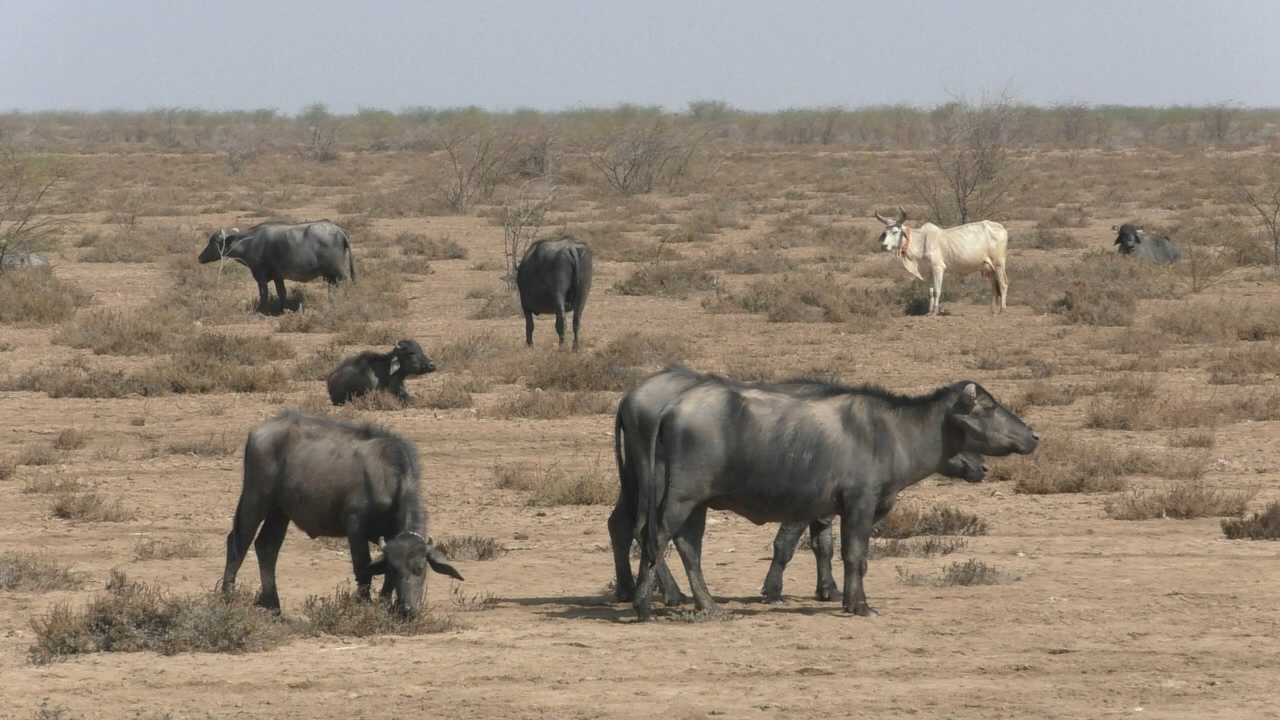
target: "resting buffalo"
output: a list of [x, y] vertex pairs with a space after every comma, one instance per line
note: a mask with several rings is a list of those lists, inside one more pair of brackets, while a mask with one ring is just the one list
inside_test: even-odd
[[526, 344], [531, 347], [534, 324], [533, 315], [554, 313], [556, 317], [555, 325], [561, 346], [565, 340], [565, 313], [572, 308], [573, 349], [579, 348], [579, 332], [581, 316], [592, 284], [592, 254], [589, 247], [568, 237], [555, 240], [539, 240], [532, 244], [525, 253], [516, 270], [516, 281], [526, 328]]
[[[635, 582], [630, 563], [630, 549], [634, 538], [639, 538], [644, 526], [650, 479], [648, 451], [662, 409], [687, 390], [704, 382], [734, 383], [713, 374], [703, 374], [678, 366], [671, 366], [646, 378], [621, 399], [615, 417], [615, 456], [620, 482], [619, 496], [608, 522], [615, 563], [615, 597], [620, 603], [634, 600]], [[774, 562], [770, 570], [772, 585], [766, 580], [766, 596], [772, 599], [780, 598], [783, 573], [806, 526], [810, 528], [818, 569], [820, 599], [830, 599], [834, 582], [831, 578], [831, 518], [782, 526], [775, 541]], [[945, 462], [937, 471], [941, 474], [976, 482], [983, 479], [986, 470], [980, 454], [964, 452]], [[660, 555], [656, 560], [657, 581], [662, 589], [665, 604], [672, 606], [683, 602], [683, 594]], [[827, 392], [830, 384], [818, 381], [792, 380], [772, 386], [761, 386], [798, 395]]]
[[[394, 593], [397, 608], [408, 613], [417, 609], [425, 594], [426, 568], [460, 580], [464, 579], [427, 535], [427, 514], [421, 498], [417, 453], [412, 444], [392, 432], [371, 425], [286, 411], [250, 430], [244, 452], [244, 480], [231, 531], [227, 537], [227, 556], [223, 582], [223, 593], [230, 593], [252, 540], [258, 558], [262, 587], [258, 604], [277, 611], [280, 605], [275, 579], [275, 562], [291, 521], [310, 537], [348, 537], [359, 595], [368, 599], [373, 575], [385, 575], [381, 596], [385, 601]], [[371, 561], [369, 543], [385, 540], [381, 557]]]
[[773, 390], [710, 382], [688, 389], [662, 411], [650, 448], [652, 479], [635, 605], [640, 619], [649, 618], [656, 558], [667, 542], [675, 539], [699, 611], [716, 608], [701, 572], [701, 546], [707, 509], [731, 510], [756, 523], [774, 522], [797, 523], [840, 514], [844, 573], [843, 610], [866, 617], [877, 614], [867, 602], [863, 581], [872, 526], [891, 510], [900, 491], [933, 473], [942, 463], [966, 449], [991, 456], [1034, 452], [1040, 436], [976, 383], [960, 381], [923, 396], [902, 396], [871, 385], [853, 388], [831, 384], [823, 391], [798, 396]]
[[35, 253], [3, 252], [4, 248], [0, 246], [0, 271], [8, 269], [28, 269], [47, 268], [49, 263], [46, 257]]
[[1127, 256], [1147, 259], [1162, 263], [1172, 263], [1178, 260], [1181, 254], [1181, 250], [1166, 237], [1150, 235], [1145, 232], [1143, 228], [1134, 224], [1125, 224], [1120, 226], [1113, 226], [1112, 230], [1117, 232], [1117, 236], [1114, 242], [1120, 253]]
[[242, 231], [238, 229], [221, 229], [213, 234], [197, 261], [203, 264], [226, 258], [237, 261], [248, 267], [259, 288], [259, 312], [266, 312], [268, 305], [268, 282], [274, 282], [278, 298], [283, 309], [286, 297], [284, 281], [308, 282], [321, 277], [333, 288], [339, 280], [348, 280], [354, 283], [356, 279], [350, 242], [346, 230], [327, 220], [294, 225], [276, 221], [265, 222]]
[[436, 365], [415, 340], [406, 339], [398, 342], [391, 351], [384, 353], [366, 351], [345, 359], [327, 378], [328, 393], [333, 404], [342, 405], [348, 400], [373, 391], [389, 391], [402, 401], [408, 401], [412, 398], [404, 387], [407, 376], [428, 374], [436, 371]]

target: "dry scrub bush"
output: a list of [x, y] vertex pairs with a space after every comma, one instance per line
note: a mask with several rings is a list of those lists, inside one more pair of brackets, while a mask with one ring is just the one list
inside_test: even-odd
[[51, 510], [53, 517], [66, 520], [77, 520], [91, 522], [126, 522], [136, 519], [136, 512], [124, 506], [123, 502], [118, 498], [109, 500], [97, 491], [84, 491], [58, 494], [51, 503]]
[[445, 377], [441, 383], [418, 394], [414, 403], [418, 406], [433, 409], [463, 409], [473, 407], [474, 403], [468, 383], [459, 377]]
[[612, 290], [617, 294], [627, 296], [643, 296], [654, 295], [662, 297], [685, 299], [692, 293], [709, 290], [713, 287], [714, 277], [701, 266], [688, 261], [682, 262], [660, 261], [639, 266], [626, 278], [615, 283]]
[[708, 260], [708, 264], [726, 274], [774, 274], [794, 271], [799, 263], [784, 255], [773, 250], [763, 250], [752, 252], [741, 251], [736, 248], [730, 248]]
[[496, 608], [498, 603], [498, 598], [492, 593], [487, 591], [478, 593], [469, 594], [465, 592], [460, 584], [453, 584], [450, 588], [450, 600], [453, 606], [464, 612], [471, 612], [489, 610]]
[[564, 470], [554, 463], [546, 466], [536, 463], [495, 464], [493, 471], [497, 488], [532, 493], [526, 502], [532, 506], [587, 505], [608, 505], [617, 498], [617, 482], [597, 458], [589, 464], [586, 470], [578, 471]]
[[467, 251], [454, 240], [447, 235], [429, 238], [419, 233], [403, 232], [396, 236], [394, 243], [399, 248], [403, 256], [424, 258], [428, 260], [442, 260], [463, 259], [467, 258]]
[[618, 222], [605, 222], [573, 226], [572, 233], [577, 239], [590, 247], [595, 261], [612, 262], [654, 262], [660, 248], [665, 261], [681, 260], [681, 254], [667, 247], [662, 247], [661, 243], [635, 237]]
[[340, 343], [330, 343], [317, 349], [307, 356], [295, 362], [292, 368], [291, 375], [293, 379], [306, 381], [325, 380], [328, 376], [348, 354]]
[[1186, 343], [1212, 343], [1235, 340], [1257, 342], [1280, 339], [1280, 317], [1270, 306], [1240, 305], [1223, 301], [1212, 304], [1189, 302], [1152, 316], [1151, 321], [1153, 327], [1159, 331]]
[[72, 451], [82, 448], [87, 442], [88, 435], [82, 430], [75, 428], [67, 428], [59, 432], [52, 443], [53, 449], [63, 451]]
[[1064, 406], [1072, 404], [1076, 400], [1085, 395], [1087, 391], [1082, 386], [1074, 385], [1055, 385], [1042, 381], [1036, 381], [1025, 386], [1018, 404], [1022, 407], [1041, 406]]
[[1075, 264], [1022, 284], [1032, 296], [1029, 303], [1035, 307], [1057, 313], [1066, 323], [1109, 326], [1126, 326], [1132, 323], [1137, 301], [1141, 299], [1178, 297], [1180, 293], [1175, 284], [1176, 278], [1152, 263], [1134, 261], [1114, 253], [1098, 251], [1087, 255]]
[[1280, 371], [1280, 342], [1250, 344], [1244, 348], [1228, 350], [1205, 368], [1210, 374], [1209, 383], [1215, 385], [1240, 384], [1262, 384], [1272, 381]]
[[1240, 539], [1257, 540], [1280, 540], [1280, 501], [1273, 501], [1267, 505], [1263, 511], [1254, 513], [1249, 517], [1229, 519], [1225, 519], [1220, 523], [1225, 536], [1229, 539], [1236, 540]]
[[1125, 476], [1152, 475], [1175, 479], [1197, 478], [1203, 475], [1209, 459], [1201, 454], [1185, 455], [1167, 452], [1147, 453], [1142, 451], [1117, 449], [1106, 443], [1082, 440], [1069, 435], [1045, 439], [1033, 455], [1011, 457], [1000, 462], [988, 477], [992, 481], [1013, 480], [1015, 492], [1029, 494], [1116, 492], [1126, 488]]
[[252, 308], [256, 306], [256, 299], [250, 302], [244, 292], [244, 286], [253, 282], [247, 270], [234, 262], [226, 262], [224, 266], [194, 264], [185, 257], [182, 262], [169, 263], [169, 272], [173, 283], [152, 302], [152, 306], [177, 313], [189, 322], [199, 322], [204, 325], [241, 323], [249, 321], [253, 317]]
[[79, 590], [86, 581], [86, 576], [54, 561], [42, 558], [35, 553], [11, 552], [0, 553], [0, 592], [43, 592], [59, 590]]
[[923, 509], [916, 502], [901, 503], [874, 527], [872, 537], [891, 539], [904, 539], [922, 535], [963, 535], [970, 536], [985, 535], [987, 531], [987, 523], [978, 516], [950, 506], [939, 506]]
[[18, 464], [14, 459], [5, 457], [0, 459], [0, 481], [10, 480], [16, 472]]
[[506, 555], [509, 551], [502, 543], [491, 537], [484, 537], [472, 535], [465, 536], [451, 536], [436, 540], [436, 547], [443, 551], [447, 557], [453, 560], [480, 561], [492, 560]]
[[897, 539], [873, 540], [868, 551], [871, 559], [890, 557], [928, 557], [952, 554], [965, 548], [969, 542], [963, 538], [955, 537], [926, 536], [921, 538], [902, 540]]
[[61, 457], [53, 447], [44, 445], [29, 445], [23, 447], [15, 459], [16, 464], [36, 467], [56, 464]]
[[124, 356], [160, 354], [166, 351], [176, 333], [181, 333], [185, 328], [186, 323], [181, 322], [176, 314], [160, 309], [150, 309], [127, 312], [112, 310], [94, 311], [83, 313], [72, 323], [59, 328], [51, 338], [51, 342], [79, 349], [90, 349], [96, 355], [120, 355]]
[[962, 563], [956, 561], [943, 568], [936, 577], [912, 572], [901, 566], [896, 567], [900, 582], [907, 585], [916, 586], [928, 585], [938, 587], [959, 586], [994, 585], [1010, 583], [1018, 578], [976, 559], [970, 559]]
[[196, 538], [166, 539], [139, 539], [134, 548], [134, 561], [141, 561], [177, 559], [191, 559], [202, 557], [205, 553], [205, 544]]
[[54, 494], [61, 495], [77, 493], [86, 490], [89, 486], [77, 478], [68, 476], [61, 472], [55, 472], [50, 474], [42, 474], [26, 480], [22, 492], [26, 494]]
[[113, 570], [105, 592], [93, 597], [82, 609], [76, 610], [66, 603], [55, 604], [46, 614], [31, 621], [36, 640], [29, 649], [29, 658], [33, 664], [47, 664], [73, 655], [97, 652], [129, 652], [152, 651], [165, 655], [189, 652], [241, 653], [275, 648], [298, 631], [268, 611], [253, 606], [248, 593], [238, 592], [228, 601], [219, 594], [174, 595], [155, 585], [130, 580], [120, 570]]
[[297, 303], [298, 310], [284, 313], [277, 324], [277, 331], [306, 333], [319, 332], [339, 333], [355, 324], [375, 323], [402, 316], [408, 310], [408, 302], [402, 292], [402, 275], [367, 267], [359, 276], [359, 283], [340, 283], [332, 290], [332, 299], [327, 298], [328, 289], [321, 290], [313, 300], [301, 286], [294, 286], [292, 294]]
[[397, 611], [388, 603], [364, 600], [348, 587], [338, 588], [332, 597], [310, 596], [304, 601], [302, 612], [315, 632], [346, 637], [364, 637], [389, 634], [411, 636], [445, 632], [453, 629], [457, 626], [448, 615], [435, 613], [426, 607], [420, 608], [415, 614], [406, 617]]
[[219, 436], [215, 436], [211, 433], [206, 436], [198, 439], [174, 442], [169, 444], [166, 448], [166, 452], [171, 455], [189, 455], [197, 457], [225, 457], [235, 453], [238, 449], [239, 442], [231, 439], [224, 433]]
[[887, 289], [868, 289], [851, 287], [841, 279], [829, 273], [821, 275], [807, 274], [787, 275], [750, 282], [742, 291], [718, 291], [715, 297], [706, 299], [702, 305], [711, 312], [744, 312], [765, 314], [770, 322], [823, 322], [846, 323], [869, 330], [876, 326], [869, 321], [901, 313], [896, 290]]
[[[487, 320], [504, 318], [523, 315], [518, 295], [512, 291], [504, 289], [485, 298], [484, 302], [468, 315], [469, 319]], [[542, 316], [543, 322], [547, 320], [548, 316]]]
[[31, 327], [45, 327], [63, 322], [71, 318], [76, 310], [89, 305], [93, 295], [83, 290], [73, 282], [57, 278], [52, 271], [45, 268], [0, 273], [0, 325], [9, 325]]
[[491, 331], [484, 331], [463, 336], [440, 347], [433, 356], [439, 367], [443, 370], [454, 372], [473, 370], [480, 366], [520, 351], [516, 343], [510, 339], [501, 341], [497, 334]]
[[1108, 516], [1120, 520], [1144, 520], [1162, 518], [1185, 519], [1219, 516], [1241, 516], [1245, 511], [1248, 504], [1257, 494], [1257, 488], [1239, 490], [1211, 487], [1198, 478], [1165, 484], [1161, 488], [1147, 489], [1136, 488], [1106, 502], [1104, 509]]

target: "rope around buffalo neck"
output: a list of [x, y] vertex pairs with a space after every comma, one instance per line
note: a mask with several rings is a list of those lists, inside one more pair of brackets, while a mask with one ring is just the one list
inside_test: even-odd
[[906, 258], [908, 255], [908, 249], [910, 244], [912, 227], [903, 225], [902, 228], [904, 236], [904, 240], [901, 246], [900, 251], [901, 257]]

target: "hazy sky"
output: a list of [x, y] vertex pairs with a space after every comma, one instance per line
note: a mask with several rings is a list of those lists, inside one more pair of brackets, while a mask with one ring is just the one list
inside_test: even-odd
[[395, 110], [413, 106], [560, 109], [633, 103], [683, 110], [691, 99], [715, 99], [750, 111], [837, 105], [852, 107], [899, 102], [927, 107], [959, 93], [973, 99], [1008, 87], [1024, 102], [1046, 105], [1061, 101], [1138, 105], [1234, 103], [1280, 108], [1280, 0], [1076, 0], [870, 1], [654, 0], [388, 1], [290, 0], [0, 0], [0, 110], [198, 107], [209, 109], [275, 108], [290, 114], [315, 101], [343, 114], [365, 106]]

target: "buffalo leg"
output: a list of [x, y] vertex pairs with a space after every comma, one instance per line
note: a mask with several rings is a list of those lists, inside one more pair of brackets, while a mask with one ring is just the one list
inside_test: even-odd
[[572, 324], [573, 340], [572, 348], [575, 350], [579, 349], [579, 335], [581, 314], [582, 310], [579, 308], [575, 308], [573, 312]]
[[227, 536], [227, 554], [223, 582], [223, 593], [229, 595], [234, 589], [236, 576], [244, 560], [262, 521], [258, 514], [249, 510], [248, 505], [242, 501], [238, 504], [233, 523], [232, 529]]
[[778, 603], [782, 602], [783, 579], [786, 566], [792, 558], [800, 540], [805, 528], [805, 523], [785, 523], [780, 526], [773, 543], [773, 554], [770, 566], [765, 579], [762, 591], [766, 603]]
[[706, 586], [701, 567], [701, 558], [703, 537], [705, 532], [706, 506], [703, 505], [689, 515], [675, 539], [676, 548], [684, 564], [694, 598], [695, 606], [699, 611], [714, 612], [717, 606]]
[[845, 612], [868, 617], [874, 617], [879, 614], [869, 606], [865, 592], [864, 581], [868, 563], [868, 550], [871, 531], [874, 523], [874, 509], [856, 507], [841, 516], [842, 557], [844, 570], [843, 607]]
[[279, 308], [281, 313], [285, 312], [286, 306], [287, 292], [283, 278], [276, 278], [274, 282], [276, 289], [279, 304]]
[[563, 304], [557, 306], [556, 313], [555, 327], [559, 340], [559, 345], [563, 347], [565, 340], [565, 317], [566, 313]]
[[630, 549], [632, 545], [635, 527], [634, 518], [634, 511], [624, 489], [619, 495], [619, 498], [608, 520], [608, 528], [615, 565], [615, 601], [620, 602], [629, 602], [633, 600], [635, 592], [635, 582], [630, 563]]
[[[370, 572], [371, 558], [368, 542], [362, 528], [351, 528], [348, 537], [352, 564], [357, 586], [357, 593], [360, 598], [366, 600], [370, 599], [370, 588], [372, 580], [372, 573]], [[384, 596], [389, 589], [389, 583], [384, 583], [383, 591]]]
[[533, 342], [534, 319], [532, 311], [526, 306], [522, 306], [522, 311], [525, 319], [526, 341], [526, 346], [532, 346]]
[[261, 314], [267, 314], [269, 311], [267, 281], [263, 280], [257, 282], [259, 291], [259, 305], [258, 312]]
[[829, 601], [835, 599], [837, 588], [833, 575], [832, 568], [833, 548], [832, 527], [833, 518], [828, 518], [811, 521], [809, 527], [811, 547], [815, 557], [816, 567], [816, 579], [815, 598], [820, 601]]
[[261, 591], [258, 604], [267, 609], [279, 611], [280, 603], [276, 584], [275, 571], [277, 558], [288, 528], [289, 518], [281, 509], [275, 509], [267, 517], [254, 544], [255, 551], [258, 557], [261, 581]]

